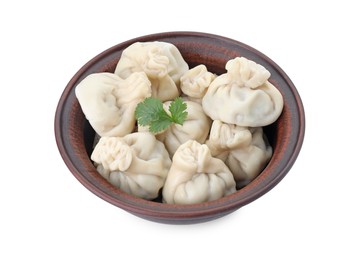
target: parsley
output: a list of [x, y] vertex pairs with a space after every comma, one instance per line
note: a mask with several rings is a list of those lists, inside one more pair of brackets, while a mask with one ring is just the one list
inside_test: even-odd
[[186, 110], [187, 106], [185, 102], [179, 96], [173, 101], [170, 103], [169, 109], [170, 115], [163, 109], [163, 105], [161, 101], [156, 98], [147, 98], [142, 102], [137, 105], [135, 112], [135, 116], [137, 120], [139, 125], [145, 126], [149, 126], [149, 131], [153, 133], [157, 133], [162, 131], [166, 129], [173, 123], [183, 125], [184, 122], [188, 114]]

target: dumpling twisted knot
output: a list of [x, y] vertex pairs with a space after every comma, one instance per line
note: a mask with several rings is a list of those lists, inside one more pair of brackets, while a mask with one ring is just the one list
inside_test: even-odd
[[143, 63], [143, 70], [147, 75], [148, 77], [155, 78], [161, 78], [165, 77], [168, 73], [169, 58], [167, 56], [163, 55], [159, 47], [155, 47], [153, 48], [147, 52], [147, 57], [148, 57]]
[[211, 153], [209, 149], [206, 145], [201, 145], [197, 142], [196, 141], [192, 141], [189, 146], [182, 146], [182, 147], [179, 151], [179, 153], [180, 159], [195, 166], [195, 172], [198, 173], [204, 173], [207, 171], [207, 167], [211, 158]]
[[132, 151], [129, 145], [126, 144], [122, 138], [116, 137], [102, 137], [97, 145], [94, 150], [91, 156], [92, 160], [102, 165], [106, 170], [113, 171], [126, 171], [130, 167], [132, 160]]
[[226, 69], [231, 79], [240, 87], [246, 87], [254, 89], [264, 84], [270, 77], [270, 72], [260, 65], [254, 62], [243, 57], [239, 57], [228, 61], [226, 65]]
[[207, 71], [207, 69], [205, 65], [199, 65], [195, 67], [186, 72], [180, 79], [180, 87], [183, 93], [192, 98], [203, 98], [207, 90], [207, 89], [216, 76], [212, 73]]

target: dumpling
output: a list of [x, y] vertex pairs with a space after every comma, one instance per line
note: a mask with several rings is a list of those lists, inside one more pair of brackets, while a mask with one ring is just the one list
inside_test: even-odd
[[190, 140], [180, 146], [173, 157], [172, 164], [169, 172], [162, 192], [163, 196], [163, 202], [171, 204], [189, 204], [200, 203], [215, 200], [227, 195], [234, 193], [236, 191], [234, 179], [231, 172], [222, 160], [212, 157], [209, 149], [205, 144], [201, 144], [193, 140]]
[[134, 128], [136, 120], [134, 114], [137, 104], [146, 98], [151, 96], [151, 84], [144, 72], [132, 73], [127, 79], [122, 79], [118, 76], [112, 73], [95, 73], [88, 76], [77, 85], [75, 92], [84, 114], [95, 131], [101, 136], [123, 136], [132, 132]]
[[209, 138], [206, 142], [207, 146], [210, 148], [212, 156], [216, 157], [224, 161], [231, 171], [237, 184], [237, 188], [241, 188], [249, 183], [259, 175], [269, 161], [272, 155], [272, 148], [268, 143], [261, 127], [244, 127], [223, 123], [219, 120], [215, 120], [212, 125]]
[[[157, 139], [163, 142], [171, 157], [172, 157], [179, 146], [185, 142], [189, 140], [195, 140], [200, 143], [204, 143], [208, 136], [211, 125], [211, 121], [205, 114], [203, 110], [201, 105], [195, 102], [191, 101], [183, 101], [186, 103], [188, 115], [183, 125], [173, 124], [167, 129], [161, 133], [157, 135]], [[168, 111], [168, 108], [171, 102], [168, 101], [163, 104], [165, 110]]]
[[264, 67], [254, 62], [242, 57], [236, 58], [227, 62], [226, 67], [227, 73], [218, 76], [210, 85], [202, 101], [202, 104], [206, 114], [214, 120], [220, 120], [226, 123], [242, 126], [258, 127], [268, 125], [276, 121], [280, 115], [283, 108], [283, 98], [280, 92], [268, 81], [270, 74]]
[[156, 42], [136, 42], [124, 50], [118, 63], [115, 70], [115, 74], [116, 74], [123, 78], [126, 78], [134, 72], [145, 72], [152, 84], [152, 97], [158, 98], [163, 101], [172, 100], [179, 96], [179, 88], [180, 78], [189, 68], [178, 49], [172, 43], [154, 41]]
[[215, 74], [208, 72], [206, 66], [202, 64], [195, 67], [186, 72], [180, 79], [180, 87], [182, 92], [186, 95], [189, 100], [193, 100], [196, 102], [201, 103], [202, 99], [206, 92], [208, 87], [215, 78]]
[[128, 134], [124, 137], [102, 137], [94, 149], [91, 158], [96, 164], [98, 172], [113, 185], [127, 193], [145, 199], [152, 199], [157, 198], [161, 189], [165, 182], [165, 180], [171, 165], [171, 161], [167, 152], [163, 144], [157, 140], [153, 134], [146, 132]]
[[228, 61], [226, 65], [226, 69], [231, 78], [237, 86], [241, 87], [245, 87], [253, 89], [257, 88], [266, 82], [269, 78], [271, 76], [269, 71], [259, 64], [256, 63], [243, 57], [239, 57]]

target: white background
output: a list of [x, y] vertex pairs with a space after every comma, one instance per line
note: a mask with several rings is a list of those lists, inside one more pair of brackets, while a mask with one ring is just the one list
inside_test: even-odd
[[[353, 230], [352, 111], [352, 72], [353, 68], [352, 11], [347, 1], [295, 1], [167, 1], [52, 1], [34, 1], [2, 1], [0, 5], [0, 79], [1, 84], [0, 105], [1, 120], [0, 239], [0, 259], [248, 259], [353, 259]], [[143, 35], [166, 31], [197, 31], [217, 34], [238, 40], [259, 50], [276, 62], [289, 76], [296, 86], [304, 103], [306, 115], [306, 134], [301, 153], [292, 169], [279, 185], [256, 201], [221, 219], [201, 224], [177, 226], [154, 223], [136, 217], [98, 198], [80, 184], [68, 170], [57, 149], [54, 136], [54, 115], [57, 103], [67, 83], [80, 67], [100, 52], [123, 41]]]

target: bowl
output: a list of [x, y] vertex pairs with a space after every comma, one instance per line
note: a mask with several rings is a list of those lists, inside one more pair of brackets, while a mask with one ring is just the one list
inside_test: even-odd
[[[305, 129], [305, 118], [303, 106], [299, 94], [290, 79], [278, 65], [262, 53], [247, 45], [235, 40], [216, 35], [197, 32], [166, 32], [139, 37], [116, 45], [104, 51], [89, 61], [71, 79], [64, 90], [58, 104], [55, 116], [55, 135], [58, 148], [62, 158], [73, 175], [89, 190], [102, 199], [137, 216], [156, 222], [174, 224], [186, 224], [204, 222], [224, 216], [250, 203], [265, 194], [279, 183], [288, 172], [294, 163], [300, 151], [303, 142]], [[284, 100], [284, 106], [282, 114], [276, 122], [263, 128], [273, 149], [273, 155], [267, 166], [255, 180], [235, 193], [214, 201], [190, 205], [173, 205], [141, 199], [125, 193], [108, 183], [96, 170], [90, 158], [95, 132], [87, 121], [75, 96], [75, 88], [78, 83], [91, 73], [102, 72], [113, 72], [123, 50], [133, 42], [159, 41], [170, 42], [178, 48], [190, 68], [200, 64], [205, 64], [209, 71], [218, 74], [225, 73], [225, 65], [228, 60], [239, 56], [243, 56], [264, 66], [271, 73], [270, 82], [282, 93]]]

